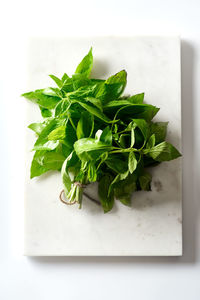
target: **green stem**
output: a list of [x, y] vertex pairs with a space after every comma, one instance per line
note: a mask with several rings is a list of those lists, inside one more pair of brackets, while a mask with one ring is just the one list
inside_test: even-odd
[[115, 153], [119, 153], [132, 152], [132, 151], [135, 152], [140, 152], [140, 149], [130, 148], [126, 149], [123, 149], [111, 151], [110, 150], [109, 154]]
[[117, 134], [121, 134], [125, 132], [127, 132], [131, 131], [126, 129], [120, 132], [117, 132]]

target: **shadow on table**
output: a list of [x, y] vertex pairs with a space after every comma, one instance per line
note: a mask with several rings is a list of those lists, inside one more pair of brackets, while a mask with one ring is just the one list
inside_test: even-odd
[[192, 264], [196, 262], [197, 258], [197, 247], [196, 243], [197, 229], [197, 225], [199, 206], [198, 199], [195, 198], [194, 181], [200, 182], [200, 178], [194, 178], [194, 146], [195, 142], [194, 131], [194, 118], [193, 91], [194, 85], [193, 74], [194, 70], [195, 54], [191, 45], [187, 41], [182, 41], [181, 48], [181, 57], [182, 69], [181, 73], [182, 77], [182, 121], [183, 169], [183, 257], [33, 257], [29, 259], [35, 263], [43, 264], [47, 263], [54, 264], [87, 264], [139, 264], [143, 263], [148, 264], [181, 264], [185, 263]]

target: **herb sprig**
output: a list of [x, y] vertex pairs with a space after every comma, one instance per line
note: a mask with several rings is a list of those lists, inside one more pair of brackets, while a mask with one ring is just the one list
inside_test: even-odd
[[153, 122], [152, 120], [159, 110], [156, 106], [144, 103], [144, 93], [131, 96], [121, 96], [127, 84], [127, 72], [123, 70], [105, 80], [90, 78], [93, 62], [92, 47], [89, 52], [83, 59], [76, 69], [75, 73], [70, 77], [65, 73], [61, 79], [50, 74], [57, 86], [37, 90], [21, 95], [38, 105], [44, 120], [40, 123], [33, 123], [27, 126], [36, 133], [37, 139], [33, 148], [35, 152], [32, 162], [30, 176], [32, 178], [51, 170], [57, 170], [61, 172], [65, 196], [69, 203], [78, 203], [81, 209], [83, 190], [84, 186], [92, 182], [98, 182], [98, 188], [99, 200], [105, 213], [111, 210], [114, 204], [114, 199], [118, 199], [125, 205], [131, 206], [131, 196], [134, 191], [143, 190], [147, 191], [151, 190], [151, 175], [148, 171], [148, 167], [156, 165], [163, 161], [173, 160], [180, 156], [179, 151], [171, 144], [165, 141], [168, 122]]

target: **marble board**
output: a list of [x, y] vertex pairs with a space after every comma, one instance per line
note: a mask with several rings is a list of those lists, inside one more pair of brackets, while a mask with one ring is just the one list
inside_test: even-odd
[[[59, 200], [59, 194], [62, 189], [61, 178], [59, 172], [50, 172], [38, 178], [30, 180], [29, 173], [33, 152], [30, 151], [35, 140], [34, 133], [27, 129], [26, 136], [26, 149], [25, 216], [24, 254], [28, 256], [178, 256], [182, 255], [182, 230], [181, 159], [162, 164], [151, 170], [153, 177], [151, 192], [136, 192], [132, 198], [132, 207], [127, 207], [116, 201], [114, 209], [105, 215], [100, 208], [86, 198], [83, 199], [83, 206], [81, 210], [76, 206], [67, 206]], [[54, 74], [59, 77], [65, 72], [71, 75], [80, 61], [92, 45], [94, 57], [93, 77], [103, 78], [113, 74], [122, 69], [126, 69], [128, 74], [127, 94], [145, 92], [145, 101], [161, 108], [155, 120], [164, 121], [169, 121], [167, 140], [181, 150], [181, 116], [180, 61], [180, 39], [176, 37], [89, 37], [85, 38], [34, 38], [29, 41], [27, 68], [28, 84], [23, 88], [27, 91], [51, 86], [52, 82], [47, 74]], [[40, 113], [37, 106], [27, 101], [27, 124], [41, 120]], [[87, 188], [87, 193], [96, 197], [96, 184]]]

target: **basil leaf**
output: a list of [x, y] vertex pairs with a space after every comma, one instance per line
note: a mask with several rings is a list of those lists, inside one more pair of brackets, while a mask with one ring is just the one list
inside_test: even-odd
[[65, 159], [65, 158], [62, 154], [50, 151], [49, 151], [44, 154], [44, 158], [43, 162], [44, 166], [50, 170], [60, 170]]
[[132, 127], [131, 130], [131, 143], [130, 147], [133, 147], [135, 143], [135, 134], [134, 127]]
[[72, 78], [73, 86], [74, 90], [76, 90], [80, 88], [81, 87], [87, 86], [88, 87], [91, 83], [90, 79], [84, 74], [74, 74], [73, 76], [72, 74]]
[[112, 132], [109, 127], [108, 125], [103, 131], [100, 137], [100, 141], [101, 141], [106, 144], [108, 145], [112, 145]]
[[66, 135], [66, 126], [60, 126], [58, 127], [52, 131], [50, 133], [48, 136], [48, 140], [61, 140], [65, 139]]
[[41, 113], [41, 114], [43, 118], [47, 118], [52, 116], [52, 114], [51, 110], [44, 108], [40, 106], [39, 106]]
[[132, 96], [127, 99], [128, 102], [135, 104], [142, 104], [144, 99], [144, 93], [140, 93], [142, 94], [137, 94]]
[[114, 112], [112, 107], [107, 105], [108, 106], [104, 106], [104, 110], [109, 117], [113, 118], [114, 115], [117, 115], [117, 118], [121, 119], [130, 120], [134, 118], [135, 119], [143, 119], [147, 121], [151, 121], [155, 115], [156, 115], [159, 110], [160, 109], [156, 107], [148, 104], [128, 104], [130, 105], [122, 106], [117, 112], [117, 113]]
[[125, 70], [123, 70], [110, 77], [102, 84], [101, 84], [99, 89], [97, 93], [96, 94], [96, 98], [98, 98], [102, 100], [104, 104], [112, 100], [119, 98], [119, 97], [122, 93], [123, 92], [127, 82], [126, 76], [127, 78], [127, 74]]
[[41, 89], [39, 90], [35, 90], [35, 91], [22, 94], [22, 96], [31, 101], [35, 103], [44, 108], [51, 109], [55, 108], [56, 104], [62, 99], [57, 96], [51, 96], [44, 94], [44, 90], [46, 89]]
[[92, 69], [93, 63], [92, 47], [91, 47], [88, 53], [83, 59], [77, 67], [75, 72], [76, 74], [79, 73], [83, 74], [88, 77], [89, 77], [90, 74]]
[[53, 80], [57, 85], [60, 89], [61, 88], [63, 84], [62, 80], [61, 80], [57, 77], [54, 75], [49, 75], [50, 78], [53, 79]]
[[149, 127], [147, 122], [143, 119], [133, 119], [133, 121], [136, 125], [141, 131], [144, 137], [145, 142], [148, 139], [149, 135]]
[[119, 138], [120, 139], [117, 139], [119, 144], [122, 148], [126, 148], [127, 145], [126, 140], [128, 137], [129, 139], [129, 134], [121, 134]]
[[143, 102], [144, 97], [144, 93], [140, 93], [142, 94], [133, 95], [132, 97], [129, 97], [125, 99], [114, 100], [109, 102], [106, 104], [105, 104], [104, 108], [118, 107], [122, 107], [128, 105], [142, 104]]
[[32, 161], [31, 168], [31, 178], [38, 176], [50, 170], [60, 170], [61, 167], [65, 159], [63, 155], [62, 154], [51, 151], [36, 151]]
[[177, 149], [171, 144], [167, 142], [163, 142], [155, 146], [148, 150], [149, 149], [144, 150], [144, 154], [146, 154], [146, 153], [150, 156], [155, 160], [160, 162], [163, 161], [167, 161], [175, 159], [181, 156], [181, 155]]
[[67, 122], [66, 127], [66, 137], [64, 141], [66, 146], [67, 145], [70, 149], [73, 149], [75, 141], [77, 140], [76, 132], [74, 128], [71, 126], [69, 122]]
[[64, 98], [65, 99], [63, 99], [59, 102], [58, 103], [55, 108], [55, 117], [56, 117], [64, 113], [65, 112], [70, 108], [71, 104], [69, 100]]
[[99, 85], [95, 84], [91, 85], [93, 84], [90, 85], [85, 87], [86, 86], [82, 86], [75, 90], [71, 92], [67, 93], [66, 92], [66, 97], [67, 95], [68, 99], [73, 100], [73, 99], [81, 101], [82, 100], [86, 99], [88, 97], [94, 97], [96, 91], [98, 86]]
[[69, 80], [69, 76], [65, 73], [64, 73], [61, 80], [62, 82], [62, 86]]
[[128, 163], [129, 170], [131, 174], [134, 172], [137, 167], [137, 160], [133, 151], [132, 150], [129, 154]]
[[73, 79], [68, 77], [67, 79], [65, 75], [65, 79], [63, 83], [62, 84], [61, 93], [65, 94], [64, 95], [70, 92], [73, 92], [74, 90], [74, 83]]
[[155, 134], [155, 143], [158, 144], [164, 141], [166, 137], [167, 129], [168, 122], [157, 122], [155, 123], [151, 123], [150, 128], [151, 134]]
[[61, 98], [62, 96], [60, 92], [60, 89], [56, 88], [54, 88], [48, 87], [50, 88], [46, 88], [42, 90], [44, 95], [51, 96], [53, 96]]
[[102, 153], [113, 149], [113, 147], [102, 142], [98, 140], [90, 138], [83, 138], [78, 140], [74, 143], [74, 147], [76, 154], [81, 158], [79, 159], [88, 160], [95, 160], [99, 158]]
[[89, 104], [87, 104], [83, 102], [76, 101], [76, 102], [90, 113], [93, 114], [93, 115], [106, 123], [112, 123], [112, 121], [103, 113], [97, 108], [88, 103]]
[[60, 141], [52, 141], [48, 140], [48, 136], [52, 130], [53, 131], [57, 126], [58, 128], [59, 124], [57, 120], [53, 119], [44, 127], [44, 128], [38, 138], [34, 146], [33, 150], [53, 150], [58, 146], [59, 142]]
[[146, 145], [146, 148], [149, 149], [155, 146], [155, 134], [151, 135], [151, 136], [148, 141]]
[[131, 196], [132, 192], [137, 190], [137, 186], [136, 182], [137, 180], [137, 176], [133, 173], [134, 174], [130, 174], [123, 180], [121, 180], [115, 183], [114, 188], [114, 194], [116, 198], [116, 199], [121, 200], [119, 201], [125, 205], [130, 206], [131, 206]]
[[87, 98], [83, 98], [88, 102], [89, 101], [91, 103], [95, 106], [101, 111], [103, 111], [102, 104], [101, 100], [93, 97], [85, 97]]
[[88, 180], [91, 182], [95, 182], [97, 179], [97, 171], [94, 163], [90, 162], [88, 166]]
[[94, 126], [94, 119], [93, 115], [90, 114], [86, 111], [85, 111], [81, 113], [81, 117], [77, 125], [77, 127], [76, 134], [78, 139], [84, 138], [86, 137], [90, 137], [92, 134]]
[[141, 189], [145, 191], [150, 191], [151, 189], [151, 183], [152, 177], [150, 173], [146, 171], [143, 170], [142, 174], [139, 177], [139, 181]]
[[37, 135], [40, 135], [42, 131], [45, 127], [46, 125], [43, 123], [33, 123], [31, 124], [27, 127], [34, 131]]
[[114, 203], [114, 194], [112, 191], [108, 197], [108, 191], [113, 178], [108, 174], [105, 174], [105, 176], [103, 176], [99, 182], [98, 187], [98, 192], [101, 204], [103, 208], [104, 212], [105, 213], [109, 212], [113, 207]]
[[128, 170], [127, 158], [126, 160], [125, 157], [119, 155], [113, 154], [114, 155], [109, 155], [107, 159], [105, 161], [106, 165], [112, 170], [117, 173], [123, 174], [124, 173]]
[[48, 170], [49, 172], [49, 169], [43, 165], [43, 159], [45, 151], [36, 151], [33, 157], [31, 165], [30, 173], [30, 177], [31, 179], [38, 176], [42, 175], [42, 174], [47, 172]]

